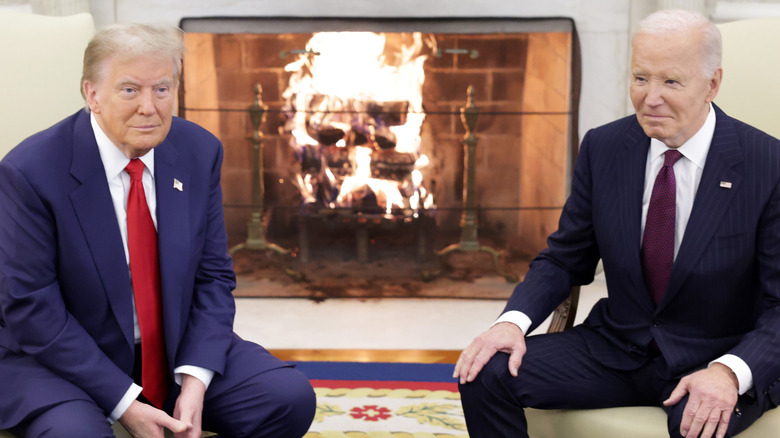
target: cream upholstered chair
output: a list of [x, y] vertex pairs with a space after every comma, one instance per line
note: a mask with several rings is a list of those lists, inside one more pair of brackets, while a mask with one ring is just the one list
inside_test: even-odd
[[[769, 18], [738, 21], [719, 25], [723, 38], [723, 57], [724, 79], [715, 103], [728, 114], [780, 138], [780, 122], [777, 107], [780, 102], [780, 88], [775, 77], [780, 68], [780, 18]], [[659, 407], [626, 407], [620, 408], [585, 410], [544, 410], [528, 409], [529, 433], [532, 438], [663, 438], [668, 437], [665, 412]], [[766, 413], [749, 429], [738, 435], [739, 438], [764, 438], [780, 436], [780, 408]], [[557, 309], [550, 330], [560, 330], [570, 326], [574, 318], [579, 290], [574, 290], [571, 298]]]

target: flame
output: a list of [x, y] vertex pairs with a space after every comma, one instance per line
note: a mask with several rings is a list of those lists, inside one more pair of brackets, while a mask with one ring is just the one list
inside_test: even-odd
[[[291, 75], [287, 89], [283, 93], [289, 118], [285, 128], [291, 135], [290, 144], [296, 152], [303, 176], [297, 175], [296, 181], [305, 203], [317, 203], [331, 208], [364, 206], [369, 200], [390, 215], [394, 209], [435, 209], [432, 195], [423, 186], [423, 174], [420, 170], [431, 163], [427, 156], [420, 154], [420, 131], [425, 118], [422, 103], [422, 89], [425, 78], [423, 66], [428, 56], [423, 52], [426, 47], [435, 50], [433, 38], [424, 39], [422, 33], [402, 34], [386, 34], [366, 32], [320, 32], [313, 35], [306, 46], [306, 52], [284, 67]], [[385, 171], [372, 169], [372, 158], [394, 159]], [[327, 195], [332, 188], [337, 195]], [[317, 189], [321, 186], [329, 190]]]

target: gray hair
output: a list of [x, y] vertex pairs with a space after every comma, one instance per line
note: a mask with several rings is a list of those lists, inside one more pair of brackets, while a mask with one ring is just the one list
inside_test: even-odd
[[717, 68], [721, 67], [722, 57], [722, 39], [719, 29], [709, 20], [700, 13], [688, 10], [661, 10], [650, 15], [640, 22], [633, 32], [632, 43], [638, 34], [655, 35], [678, 32], [693, 29], [700, 29], [703, 35], [702, 54], [702, 66], [705, 77], [711, 78]]
[[84, 98], [84, 82], [99, 82], [105, 73], [104, 68], [105, 62], [110, 58], [116, 55], [127, 58], [133, 58], [153, 54], [158, 54], [170, 56], [173, 67], [173, 81], [177, 84], [183, 55], [185, 48], [183, 41], [183, 31], [173, 26], [141, 24], [115, 24], [99, 30], [93, 37], [85, 50], [81, 82], [81, 91]]

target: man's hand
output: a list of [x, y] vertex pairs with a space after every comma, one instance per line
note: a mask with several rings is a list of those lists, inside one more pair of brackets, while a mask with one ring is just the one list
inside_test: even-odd
[[503, 322], [493, 326], [487, 331], [478, 336], [461, 354], [455, 367], [453, 378], [459, 378], [461, 384], [473, 381], [484, 366], [495, 353], [499, 351], [510, 354], [508, 366], [512, 376], [516, 376], [526, 350], [525, 338], [523, 333], [518, 326], [512, 323]]
[[721, 363], [715, 363], [708, 368], [689, 375], [682, 379], [667, 400], [662, 403], [666, 406], [671, 406], [680, 402], [687, 393], [691, 394], [685, 407], [680, 428], [681, 435], [690, 438], [700, 437], [705, 438], [715, 437], [721, 438], [725, 436], [731, 416], [738, 400], [738, 381], [731, 369]]
[[164, 438], [164, 429], [168, 429], [174, 432], [181, 432], [187, 430], [188, 425], [167, 415], [164, 411], [136, 400], [130, 406], [118, 420], [127, 431], [135, 438]]
[[179, 432], [175, 434], [175, 438], [200, 438], [202, 426], [202, 414], [204, 397], [206, 389], [205, 385], [198, 379], [190, 375], [182, 374], [182, 391], [177, 399], [174, 411], [174, 418], [182, 421], [190, 426], [187, 430]]

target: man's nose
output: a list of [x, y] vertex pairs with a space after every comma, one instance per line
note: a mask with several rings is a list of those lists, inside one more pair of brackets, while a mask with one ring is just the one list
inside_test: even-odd
[[664, 103], [663, 94], [663, 86], [660, 84], [650, 83], [647, 90], [647, 94], [645, 97], [645, 101], [648, 105], [653, 106], [658, 106]]
[[148, 115], [153, 114], [157, 111], [154, 105], [154, 96], [151, 90], [147, 90], [141, 91], [139, 104], [138, 109], [138, 113], [142, 115]]

